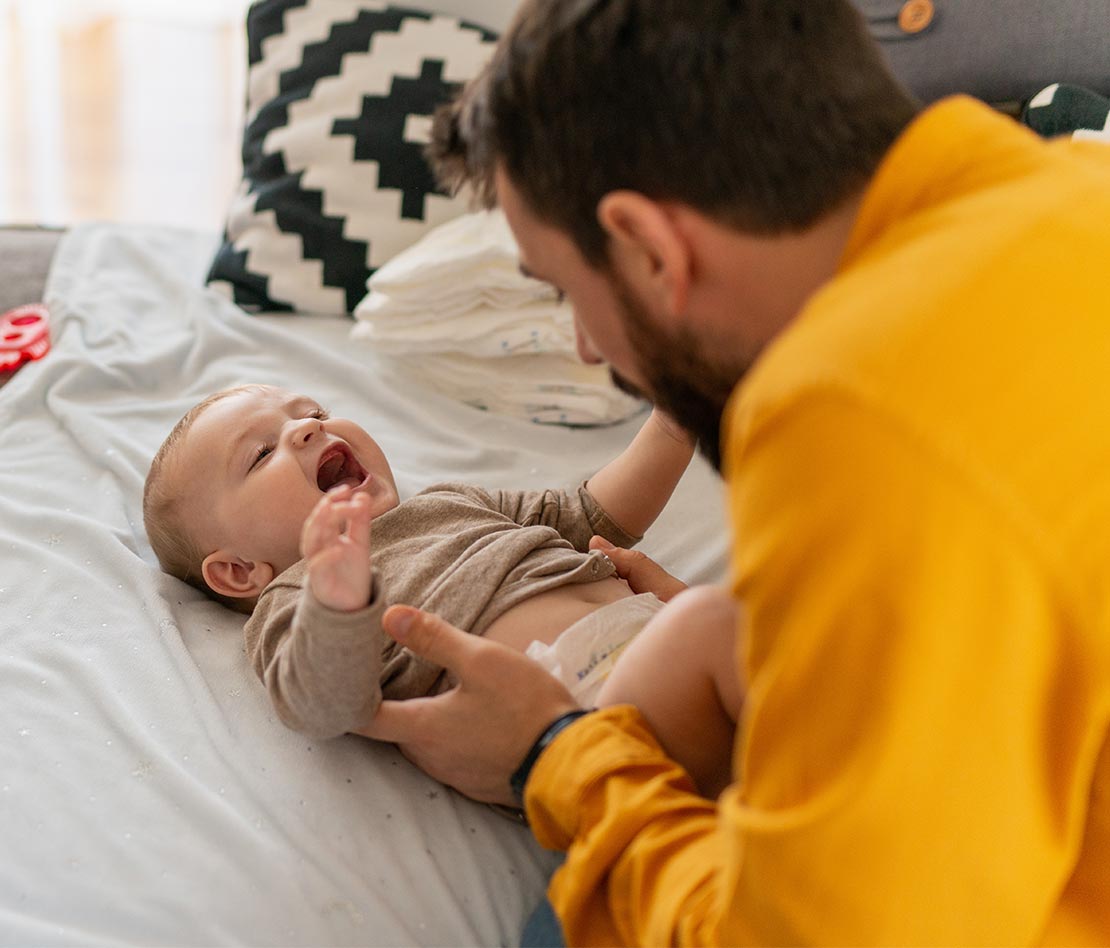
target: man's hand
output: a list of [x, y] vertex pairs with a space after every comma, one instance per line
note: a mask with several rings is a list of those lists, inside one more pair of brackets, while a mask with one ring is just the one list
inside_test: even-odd
[[602, 551], [613, 562], [619, 576], [626, 581], [635, 593], [654, 593], [661, 601], [666, 602], [687, 588], [686, 584], [677, 579], [640, 551], [616, 547], [603, 537], [594, 535], [589, 542], [590, 549]]
[[312, 594], [320, 604], [337, 611], [354, 611], [365, 607], [369, 601], [371, 578], [370, 542], [370, 502], [366, 494], [352, 494], [352, 487], [342, 486], [331, 490], [321, 498], [306, 521], [302, 531], [301, 553], [307, 559], [308, 581]]
[[514, 804], [508, 781], [542, 732], [560, 715], [579, 707], [565, 687], [533, 661], [507, 646], [464, 633], [435, 616], [404, 606], [393, 606], [382, 617], [386, 631], [415, 654], [445, 668], [456, 685], [450, 691], [431, 697], [383, 702], [369, 725], [354, 733], [398, 744], [405, 756], [432, 777], [478, 801]]

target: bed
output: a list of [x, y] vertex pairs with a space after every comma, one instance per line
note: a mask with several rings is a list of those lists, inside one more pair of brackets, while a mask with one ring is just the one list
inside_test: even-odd
[[[522, 412], [481, 410], [454, 398], [398, 355], [353, 334], [348, 305], [365, 291], [365, 260], [339, 280], [341, 303], [308, 258], [285, 255], [280, 206], [261, 207], [245, 186], [228, 221], [247, 222], [237, 246], [230, 235], [89, 223], [65, 232], [0, 232], [0, 306], [46, 298], [55, 347], [44, 359], [22, 367], [0, 390], [0, 692], [3, 696], [0, 760], [0, 944], [514, 945], [555, 864], [523, 827], [432, 782], [392, 748], [350, 736], [322, 744], [285, 730], [242, 653], [241, 618], [158, 571], [141, 523], [141, 487], [152, 454], [182, 412], [211, 391], [244, 381], [270, 382], [305, 392], [362, 423], [384, 446], [404, 496], [443, 478], [504, 487], [572, 486], [619, 452], [643, 421], [643, 410], [609, 424], [538, 424]], [[306, 128], [305, 143], [326, 141], [311, 129], [324, 89], [334, 90], [338, 57], [305, 81], [300, 112], [275, 78], [306, 71], [327, 34], [319, 22], [374, 0], [260, 0], [276, 16], [258, 18], [250, 49], [255, 74], [244, 152], [250, 177], [251, 126]], [[718, 581], [725, 575], [727, 541], [720, 483], [698, 458], [641, 548], [688, 582]], [[494, 0], [440, 0], [438, 7], [500, 29], [515, 5]], [[344, 180], [299, 195], [319, 210], [345, 194], [376, 195]], [[342, 256], [319, 237], [335, 231], [331, 217], [300, 237], [325, 262]], [[462, 59], [436, 54], [443, 74], [474, 67], [475, 32], [467, 28]], [[362, 206], [345, 221], [374, 222], [375, 240], [387, 224], [379, 203]], [[312, 35], [291, 47], [280, 43], [280, 30], [296, 21]], [[425, 42], [445, 42], [441, 21], [417, 23]], [[867, 12], [885, 22], [894, 6], [884, 1]], [[429, 196], [428, 226], [446, 210]]]
[[[242, 618], [159, 571], [142, 527], [141, 495], [149, 460], [176, 420], [206, 393], [241, 382], [261, 380], [304, 392], [363, 424], [385, 448], [404, 496], [445, 478], [503, 487], [573, 486], [621, 450], [646, 416], [640, 404], [595, 397], [598, 386], [578, 386], [570, 353], [503, 356], [508, 339], [479, 333], [458, 358], [459, 324], [448, 319], [421, 330], [420, 347], [403, 359], [394, 323], [380, 323], [377, 338], [354, 338], [351, 304], [366, 293], [366, 277], [391, 254], [467, 208], [438, 194], [420, 163], [419, 127], [398, 110], [427, 110], [492, 50], [493, 32], [417, 11], [403, 14], [375, 0], [258, 0], [247, 19], [250, 74], [244, 147], [245, 178], [223, 234], [87, 223], [64, 233], [31, 228], [0, 230], [0, 307], [46, 299], [53, 351], [0, 378], [0, 682], [4, 710], [0, 748], [0, 944], [514, 945], [555, 864], [522, 826], [425, 778], [392, 747], [353, 737], [317, 743], [280, 724], [242, 651]], [[696, 582], [722, 578], [726, 545], [719, 482], [697, 459], [643, 547], [677, 574]], [[500, 29], [513, 7], [497, 0], [445, 0], [441, 7]], [[442, 392], [449, 370], [467, 385], [506, 391], [482, 410]], [[537, 383], [531, 366], [553, 367], [543, 412], [513, 393]], [[467, 260], [447, 259], [440, 286], [480, 288]], [[557, 327], [506, 348], [527, 348], [543, 337], [567, 349], [567, 313]], [[353, 139], [384, 150], [365, 163], [335, 150]], [[500, 266], [522, 281], [501, 228]], [[508, 389], [509, 364], [529, 366]], [[479, 349], [501, 341], [495, 359], [482, 360]], [[291, 218], [301, 225], [289, 255]]]
[[[0, 762], [0, 944], [513, 944], [554, 863], [525, 829], [423, 777], [392, 748], [351, 736], [320, 744], [283, 728], [243, 655], [240, 618], [158, 571], [141, 525], [141, 491], [149, 459], [177, 417], [208, 392], [247, 379], [271, 382], [314, 394], [334, 410], [363, 421], [387, 450], [405, 495], [444, 477], [505, 486], [572, 485], [621, 449], [644, 419], [641, 413], [618, 425], [583, 428], [538, 424], [475, 409], [438, 394], [350, 339], [349, 317], [247, 314], [203, 284], [219, 235], [94, 223], [67, 232], [54, 252], [46, 289], [55, 346], [48, 356], [21, 369], [0, 391], [0, 605], [0, 685], [4, 706]], [[691, 582], [720, 579], [726, 556], [719, 482], [697, 459], [643, 548]]]

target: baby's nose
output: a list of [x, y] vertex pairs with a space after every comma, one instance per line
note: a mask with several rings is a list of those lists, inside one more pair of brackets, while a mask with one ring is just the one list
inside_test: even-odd
[[322, 433], [323, 427], [319, 419], [311, 418], [307, 418], [298, 423], [294, 429], [293, 438], [294, 442], [299, 445], [305, 445], [309, 443], [315, 435]]

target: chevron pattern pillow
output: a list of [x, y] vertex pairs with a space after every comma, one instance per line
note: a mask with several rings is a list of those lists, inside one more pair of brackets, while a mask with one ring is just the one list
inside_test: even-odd
[[242, 151], [244, 176], [229, 210], [223, 241], [211, 265], [208, 282], [245, 309], [256, 311], [299, 311], [330, 314], [350, 313], [366, 293], [366, 281], [378, 266], [418, 240], [428, 230], [468, 210], [463, 197], [450, 198], [438, 190], [423, 153], [434, 108], [480, 70], [492, 52], [497, 36], [484, 28], [453, 18], [368, 0], [258, 0], [248, 10], [247, 32], [249, 60], [246, 119]]
[[1024, 123], [1043, 136], [1048, 137], [1068, 135], [1076, 139], [1100, 140], [1110, 143], [1110, 99], [1084, 87], [1060, 83], [1055, 83], [1038, 92], [1025, 106], [1021, 118]]

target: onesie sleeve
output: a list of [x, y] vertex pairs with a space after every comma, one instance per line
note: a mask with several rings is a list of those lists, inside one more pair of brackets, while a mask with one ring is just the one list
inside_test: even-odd
[[249, 660], [265, 686], [280, 720], [290, 728], [320, 739], [336, 737], [366, 723], [376, 711], [382, 699], [383, 649], [385, 638], [380, 620], [386, 606], [380, 593], [380, 578], [375, 571], [369, 605], [355, 612], [338, 612], [317, 602], [306, 584], [275, 582], [263, 592], [245, 630]]
[[630, 548], [643, 538], [627, 533], [605, 512], [583, 482], [575, 491], [551, 489], [528, 491], [515, 491], [497, 490], [487, 494], [494, 509], [523, 526], [544, 525], [554, 529], [580, 552], [587, 552], [590, 538], [597, 533], [616, 546]]

